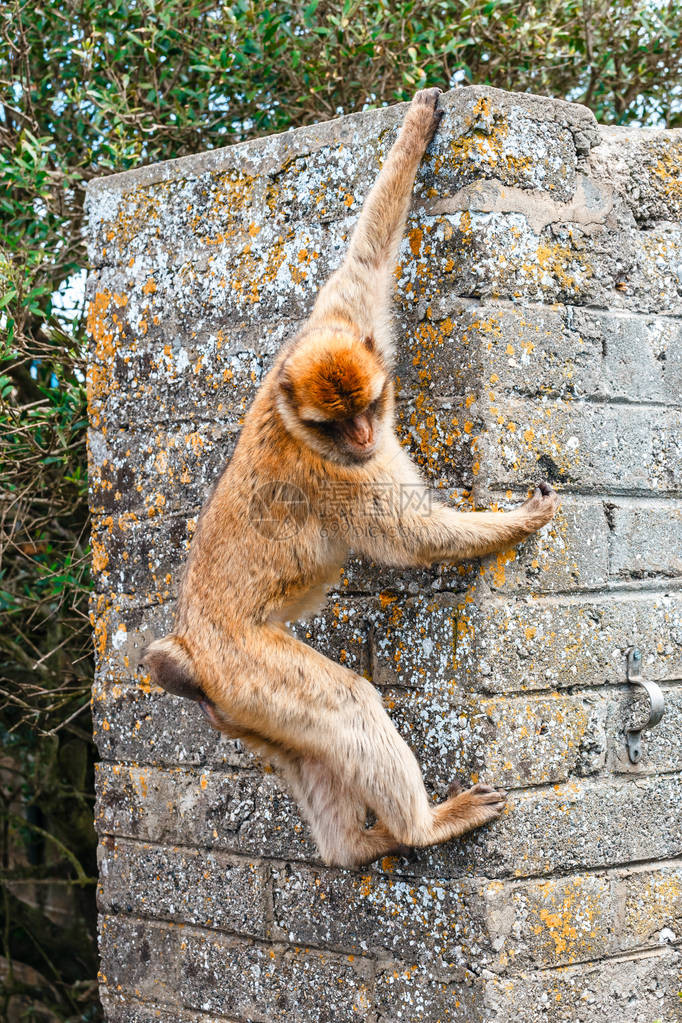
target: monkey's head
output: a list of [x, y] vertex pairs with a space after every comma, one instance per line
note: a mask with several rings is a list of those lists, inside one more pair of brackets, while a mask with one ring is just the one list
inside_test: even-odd
[[375, 454], [385, 420], [390, 413], [391, 397], [388, 372], [371, 338], [359, 339], [348, 333], [332, 330], [315, 330], [299, 340], [280, 368], [277, 381], [279, 391], [277, 404], [287, 429], [311, 448], [326, 457], [343, 464], [362, 464]]

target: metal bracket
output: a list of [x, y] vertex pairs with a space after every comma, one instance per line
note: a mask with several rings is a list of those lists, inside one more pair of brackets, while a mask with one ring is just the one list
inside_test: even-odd
[[649, 715], [645, 723], [636, 727], [631, 727], [626, 730], [626, 737], [629, 759], [633, 764], [637, 764], [641, 758], [641, 735], [644, 730], [652, 728], [658, 724], [663, 716], [665, 709], [664, 695], [659, 686], [655, 683], [645, 679], [641, 675], [642, 657], [640, 651], [633, 646], [627, 649], [627, 658], [626, 675], [628, 683], [641, 686], [647, 694], [649, 701]]

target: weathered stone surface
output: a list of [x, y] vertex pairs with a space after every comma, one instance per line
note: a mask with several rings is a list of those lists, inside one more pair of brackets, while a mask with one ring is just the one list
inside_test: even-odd
[[468, 882], [406, 879], [398, 876], [342, 872], [291, 864], [273, 870], [273, 937], [290, 943], [350, 951], [354, 954], [372, 953], [404, 961], [427, 962], [442, 970], [465, 964], [486, 939], [484, 903]]
[[[511, 699], [462, 696], [449, 679], [429, 679], [422, 688], [408, 690], [387, 686], [382, 693], [388, 713], [422, 765], [427, 789], [444, 797], [455, 776], [464, 782], [482, 780], [509, 788], [554, 783], [593, 773], [603, 767], [607, 748], [615, 753], [615, 769], [628, 770], [628, 765], [621, 762], [624, 751], [623, 730], [635, 707], [634, 697], [625, 697], [615, 704], [588, 691], [573, 695], [525, 696]], [[229, 740], [212, 729], [196, 704], [174, 697], [143, 683], [97, 685], [94, 690], [95, 736], [101, 758], [108, 761], [121, 760], [131, 764], [223, 768], [252, 768], [258, 763], [238, 741]], [[668, 694], [668, 714], [664, 727], [646, 738], [647, 757], [638, 772], [682, 766], [682, 757], [671, 744], [679, 724], [679, 701], [674, 691]], [[608, 738], [606, 732], [606, 718], [610, 708]]]
[[490, 404], [491, 415], [484, 441], [482, 461], [486, 466], [491, 484], [501, 489], [517, 484], [519, 480], [533, 480], [540, 474], [562, 487], [577, 488], [603, 493], [679, 491], [682, 481], [682, 413], [673, 409], [661, 410], [654, 416], [650, 409], [632, 406], [625, 417], [619, 406], [574, 402], [497, 399]]
[[217, 933], [110, 916], [102, 919], [101, 944], [107, 985], [147, 1000], [157, 999], [166, 1005], [253, 1020], [283, 1018], [296, 1023], [308, 1023], [313, 1019], [326, 1023], [346, 1023], [369, 1019], [369, 971], [361, 959], [348, 962], [348, 957], [334, 957], [324, 953], [299, 949], [286, 950], [267, 945], [249, 943]]
[[576, 686], [624, 685], [627, 647], [638, 645], [643, 655], [643, 672], [654, 678], [669, 678], [682, 674], [682, 602], [678, 590], [667, 592], [638, 592], [591, 595], [587, 597], [499, 598], [475, 601], [476, 592], [458, 603], [456, 665], [455, 678], [464, 688], [478, 688], [487, 692], [515, 692]]
[[191, 1012], [174, 1008], [161, 1007], [157, 1001], [147, 1004], [132, 998], [122, 997], [119, 993], [110, 991], [100, 984], [100, 998], [108, 1020], [112, 1023], [236, 1023], [223, 1016], [218, 1016], [213, 1013], [209, 1014]]
[[[88, 381], [97, 671], [92, 701], [99, 752], [97, 823], [101, 833], [102, 989], [108, 1023], [319, 1023], [359, 1019], [374, 1023], [538, 1023], [545, 1020], [673, 1023], [679, 1013], [681, 927], [682, 773], [682, 619], [678, 523], [682, 475], [682, 236], [679, 180], [680, 132], [600, 129], [586, 109], [551, 100], [468, 87], [443, 96], [445, 116], [419, 174], [396, 279], [398, 433], [440, 498], [459, 508], [514, 507], [539, 478], [556, 482], [564, 503], [554, 523], [517, 550], [470, 564], [409, 571], [349, 559], [319, 616], [292, 626], [297, 636], [376, 682], [392, 718], [422, 764], [428, 792], [442, 799], [453, 778], [489, 781], [512, 790], [504, 819], [459, 841], [350, 872], [322, 867], [299, 812], [278, 781], [239, 745], [212, 731], [197, 706], [162, 693], [137, 666], [144, 643], [171, 630], [179, 575], [202, 503], [234, 447], [245, 411], [280, 345], [296, 333], [321, 283], [340, 260], [364, 198], [395, 136], [403, 111], [392, 107], [95, 182], [89, 187], [91, 276], [88, 288], [91, 355]], [[644, 736], [642, 761], [631, 765], [623, 732], [643, 707], [625, 678], [625, 652], [634, 643], [642, 650], [644, 675], [662, 681], [668, 710], [659, 726]]]
[[[611, 529], [610, 542], [610, 571], [613, 576], [626, 578], [661, 577], [682, 577], [682, 506], [669, 502], [657, 504], [650, 502], [635, 503], [631, 502], [614, 502], [608, 510]], [[653, 535], [655, 543], [650, 543]]]
[[[290, 216], [301, 219], [348, 215], [348, 195], [370, 183], [382, 156], [392, 144], [406, 107], [400, 106], [363, 113], [273, 137], [165, 163], [93, 182], [88, 192], [91, 256], [94, 265], [159, 255], [154, 246], [169, 258], [183, 259], [184, 246], [205, 243], [256, 221], [272, 220], [281, 226]], [[528, 95], [513, 95], [489, 88], [474, 87], [446, 93], [441, 100], [446, 112], [429, 163], [437, 163], [450, 192], [474, 179], [493, 177], [508, 185], [549, 190], [559, 199], [569, 198], [574, 192], [576, 159], [600, 141], [592, 113], [579, 106]]]
[[168, 848], [105, 837], [100, 846], [98, 856], [100, 883], [98, 894], [99, 907], [103, 912], [142, 915], [149, 918], [175, 921], [234, 932], [258, 938], [266, 935], [267, 884], [264, 867], [259, 864], [235, 860], [218, 853], [199, 850]]
[[95, 814], [97, 826], [103, 834], [114, 834], [160, 844], [175, 844], [247, 854], [311, 859], [316, 859], [315, 851], [297, 808], [272, 775], [256, 770], [231, 773], [210, 769], [197, 773], [189, 769], [178, 767], [166, 770], [153, 767], [100, 764], [97, 773], [97, 804]]
[[603, 382], [603, 393], [613, 399], [679, 405], [679, 397], [682, 390], [682, 324], [680, 320], [658, 316], [634, 316], [613, 309], [608, 312], [575, 308], [569, 311], [570, 322], [585, 344], [596, 344], [602, 348], [603, 360], [601, 371]]
[[527, 974], [512, 978], [492, 980], [487, 987], [485, 1020], [491, 1023], [504, 1023], [512, 1019], [520, 1023], [547, 1023], [557, 1021], [569, 1023], [611, 1023], [615, 1019], [627, 1023], [641, 1023], [645, 1021], [675, 1023], [679, 1016], [680, 954], [672, 950], [644, 954], [638, 957]]

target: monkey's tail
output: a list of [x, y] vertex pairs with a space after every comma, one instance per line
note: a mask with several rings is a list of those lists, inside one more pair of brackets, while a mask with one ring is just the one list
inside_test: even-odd
[[183, 638], [174, 634], [154, 640], [146, 646], [139, 662], [147, 668], [154, 683], [174, 695], [202, 702], [205, 698], [198, 681], [195, 667], [190, 650]]

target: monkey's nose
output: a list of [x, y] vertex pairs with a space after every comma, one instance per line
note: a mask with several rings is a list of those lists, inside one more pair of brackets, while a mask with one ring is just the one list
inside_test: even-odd
[[353, 443], [359, 446], [366, 446], [371, 443], [373, 436], [372, 424], [368, 413], [365, 412], [348, 419], [345, 424], [344, 432]]

